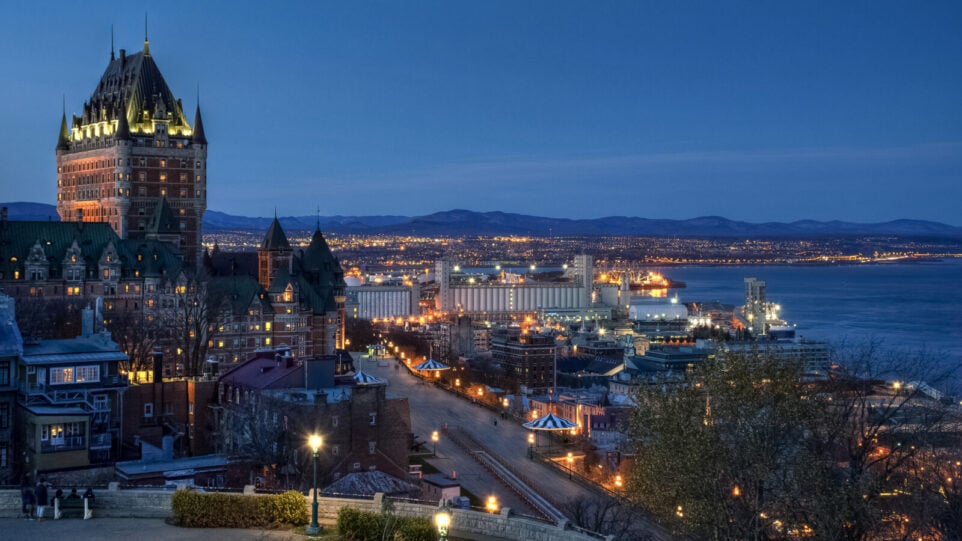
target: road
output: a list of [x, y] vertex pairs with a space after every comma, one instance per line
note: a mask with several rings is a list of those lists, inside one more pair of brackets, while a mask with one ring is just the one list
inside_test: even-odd
[[[495, 413], [427, 383], [411, 374], [402, 366], [400, 370], [395, 370], [396, 360], [387, 360], [387, 366], [379, 366], [375, 361], [359, 358], [354, 363], [363, 371], [389, 381], [389, 394], [407, 397], [410, 405], [412, 430], [421, 440], [429, 442], [432, 431], [442, 429], [446, 422], [450, 429], [463, 428], [476, 440], [498, 455], [500, 460], [528, 479], [534, 489], [554, 502], [561, 503], [581, 496], [596, 497], [595, 492], [571, 480], [561, 472], [528, 458], [528, 431], [513, 421], [493, 421], [498, 418]], [[534, 515], [535, 511], [531, 509], [463, 451], [451, 442], [445, 441], [441, 432], [442, 439], [437, 446], [439, 458], [428, 461], [443, 472], [457, 471], [463, 487], [482, 498], [492, 494], [496, 494], [503, 506], [508, 506], [520, 513]], [[660, 527], [646, 524], [653, 532], [652, 539], [672, 539]]]

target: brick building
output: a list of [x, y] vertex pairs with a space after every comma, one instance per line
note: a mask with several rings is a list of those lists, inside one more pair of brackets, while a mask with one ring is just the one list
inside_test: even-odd
[[[175, 97], [156, 64], [145, 36], [143, 51], [128, 56], [123, 48], [116, 57], [112, 51], [108, 65], [90, 98], [84, 102], [81, 115], [73, 115], [69, 123], [64, 110], [56, 148], [58, 213], [63, 221], [103, 222], [108, 224], [121, 239], [166, 240], [176, 245], [190, 267], [198, 265], [202, 258], [201, 226], [207, 198], [207, 144], [199, 104], [195, 110], [193, 127], [189, 123], [181, 100]], [[162, 220], [162, 228], [151, 231], [150, 224], [156, 221], [159, 201], [166, 201], [174, 220]]]
[[311, 454], [306, 445], [308, 434], [319, 433], [324, 439], [319, 468], [324, 484], [351, 472], [377, 470], [403, 479], [407, 474], [407, 459], [412, 439], [410, 415], [407, 398], [388, 396], [386, 382], [360, 374], [349, 376], [335, 376], [336, 357], [332, 356], [297, 360], [284, 348], [270, 354], [266, 352], [230, 369], [221, 376], [216, 407], [219, 431], [215, 438], [225, 453], [240, 458], [252, 467], [251, 474], [269, 484], [281, 484], [284, 472], [300, 475], [307, 471]]

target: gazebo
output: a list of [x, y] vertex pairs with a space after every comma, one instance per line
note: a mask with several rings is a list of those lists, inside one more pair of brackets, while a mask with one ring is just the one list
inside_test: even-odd
[[446, 370], [450, 369], [450, 367], [433, 359], [429, 359], [424, 362], [419, 364], [414, 367], [414, 370], [423, 371], [435, 371]]

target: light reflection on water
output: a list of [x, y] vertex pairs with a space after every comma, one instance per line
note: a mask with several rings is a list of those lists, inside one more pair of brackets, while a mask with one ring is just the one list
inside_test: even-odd
[[862, 343], [871, 340], [881, 340], [884, 347], [918, 351], [945, 352], [955, 363], [962, 363], [962, 260], [948, 260], [941, 263], [895, 264], [848, 266], [673, 267], [659, 269], [669, 278], [686, 282], [687, 288], [677, 290], [682, 301], [718, 301], [738, 305], [744, 303], [744, 278], [753, 277], [766, 281], [768, 300], [781, 304], [783, 318], [797, 325], [799, 335], [834, 342]]

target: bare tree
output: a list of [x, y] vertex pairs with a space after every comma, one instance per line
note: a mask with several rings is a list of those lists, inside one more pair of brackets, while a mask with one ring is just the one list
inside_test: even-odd
[[161, 317], [172, 347], [176, 348], [176, 357], [183, 365], [183, 371], [185, 376], [196, 376], [202, 374], [205, 362], [219, 332], [225, 310], [229, 309], [226, 298], [219, 289], [209, 287], [209, 278], [203, 271], [197, 271], [190, 274], [182, 274], [176, 283], [173, 297], [164, 309]]
[[147, 317], [142, 311], [122, 310], [108, 312], [106, 319], [106, 329], [110, 331], [113, 339], [117, 342], [121, 350], [127, 354], [128, 359], [121, 368], [128, 372], [134, 372], [142, 370], [149, 370], [152, 366], [151, 352], [158, 341], [161, 331], [160, 321], [154, 318]]
[[633, 532], [638, 512], [625, 503], [609, 496], [579, 496], [564, 503], [561, 510], [569, 517], [573, 525], [590, 531], [613, 536], [617, 539], [623, 540], [640, 539], [644, 537], [643, 532]]
[[221, 422], [222, 443], [226, 452], [250, 464], [254, 470], [268, 472], [273, 480], [284, 466], [289, 464], [291, 456], [286, 419], [275, 407], [261, 407], [261, 399], [256, 393], [252, 393], [241, 403], [229, 403], [225, 409]]
[[16, 318], [17, 324], [24, 339], [46, 339], [69, 338], [77, 336], [81, 333], [81, 308], [91, 302], [86, 298], [76, 298], [72, 299], [60, 298], [30, 297], [17, 299], [16, 308]]

